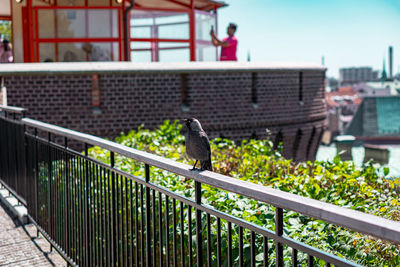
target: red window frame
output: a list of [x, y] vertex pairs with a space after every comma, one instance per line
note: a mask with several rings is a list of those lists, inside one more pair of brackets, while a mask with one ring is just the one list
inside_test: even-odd
[[[119, 56], [119, 61], [122, 61], [122, 44], [123, 40], [122, 36], [121, 15], [123, 8], [122, 6], [111, 6], [111, 1], [109, 6], [87, 6], [87, 1], [85, 1], [85, 6], [36, 6], [32, 7], [32, 11], [35, 15], [34, 28], [34, 33], [32, 37], [31, 43], [35, 52], [34, 57], [34, 62], [39, 62], [40, 55], [39, 52], [39, 43], [54, 43], [56, 46], [55, 57], [56, 55], [56, 61], [58, 61], [58, 43], [75, 43], [106, 42], [113, 43], [118, 42]], [[118, 37], [102, 38], [80, 38], [41, 38], [39, 37], [38, 22], [38, 11], [43, 9], [54, 10], [66, 9], [89, 10], [117, 10], [118, 22]], [[88, 18], [86, 15], [86, 21]], [[86, 27], [89, 25], [86, 23]]]
[[[156, 8], [148, 8], [136, 6], [133, 11], [137, 10], [142, 11], [158, 11], [173, 12], [178, 13], [187, 14], [189, 19], [189, 39], [183, 39], [149, 38], [131, 38], [131, 24], [128, 25], [129, 31], [129, 54], [128, 56], [130, 60], [131, 51], [147, 51], [150, 49], [132, 49], [130, 44], [133, 42], [147, 42], [158, 45], [158, 43], [163, 42], [177, 43], [188, 44], [188, 46], [177, 47], [169, 48], [162, 48], [158, 50], [174, 49], [185, 48], [189, 48], [190, 52], [190, 60], [195, 62], [195, 56], [194, 41], [192, 45], [192, 41], [194, 38], [194, 30], [192, 33], [192, 28], [195, 23], [193, 20], [194, 16], [192, 16], [193, 10], [183, 9]], [[129, 17], [128, 21], [132, 20], [131, 19], [131, 13], [128, 13]], [[159, 61], [153, 59], [151, 61]]]

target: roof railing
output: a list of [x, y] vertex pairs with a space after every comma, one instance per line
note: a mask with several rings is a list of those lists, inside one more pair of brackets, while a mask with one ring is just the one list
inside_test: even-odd
[[256, 184], [208, 171], [204, 171], [200, 172], [191, 170], [191, 166], [129, 147], [91, 135], [56, 126], [27, 118], [23, 118], [21, 123], [31, 127], [91, 145], [101, 147], [113, 152], [144, 163], [185, 177], [201, 183], [207, 184], [214, 187], [244, 196], [284, 209], [295, 211], [304, 215], [330, 223], [344, 227], [351, 230], [369, 235], [398, 244], [400, 244], [400, 223], [373, 215], [312, 199], [270, 188]]

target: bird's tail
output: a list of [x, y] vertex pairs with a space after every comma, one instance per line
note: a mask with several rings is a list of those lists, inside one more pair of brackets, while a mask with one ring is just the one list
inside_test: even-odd
[[208, 160], [201, 162], [201, 167], [203, 170], [207, 170], [211, 171], [213, 170], [212, 167], [211, 158], [208, 159]]

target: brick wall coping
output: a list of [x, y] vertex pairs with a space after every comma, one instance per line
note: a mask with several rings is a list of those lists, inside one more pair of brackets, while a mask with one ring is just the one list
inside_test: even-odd
[[277, 71], [290, 71], [309, 70], [326, 71], [325, 67], [321, 65], [309, 63], [270, 62], [195, 62], [173, 63], [163, 63], [159, 62], [147, 63], [117, 62], [77, 62], [67, 63], [63, 62], [61, 63], [26, 63], [0, 64], [0, 76], [30, 75], [35, 74], [73, 74], [102, 73], [178, 73], [209, 72], [236, 72], [241, 71], [250, 72]]

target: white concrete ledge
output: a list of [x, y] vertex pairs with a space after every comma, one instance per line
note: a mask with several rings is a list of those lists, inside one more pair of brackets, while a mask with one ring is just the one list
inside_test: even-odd
[[106, 73], [178, 73], [209, 72], [252, 72], [275, 71], [325, 71], [326, 67], [316, 64], [311, 63], [289, 62], [192, 62], [170, 63], [163, 63], [159, 62], [145, 63], [119, 62], [61, 62], [59, 63], [26, 63], [0, 64], [0, 76], [30, 75], [35, 74], [67, 74]]
[[18, 218], [18, 219], [22, 224], [26, 224], [28, 223], [27, 208], [22, 205], [20, 205], [19, 201], [13, 196], [9, 193], [9, 191], [0, 185], [0, 202], [2, 202], [9, 210], [14, 218]]

